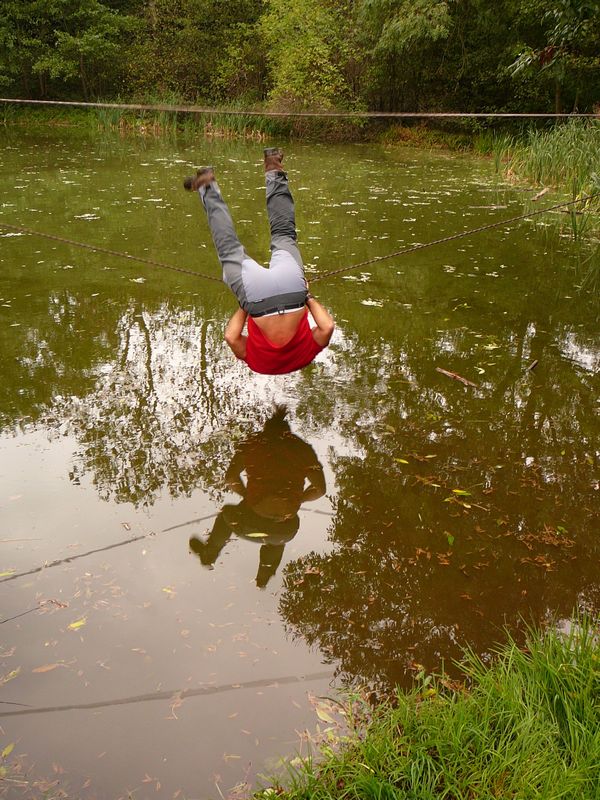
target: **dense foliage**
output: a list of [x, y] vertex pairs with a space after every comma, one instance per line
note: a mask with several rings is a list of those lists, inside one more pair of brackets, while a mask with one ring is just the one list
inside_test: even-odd
[[494, 5], [482, 0], [194, 0], [5, 0], [0, 25], [0, 89], [5, 96], [62, 99], [154, 98], [257, 105], [280, 108], [404, 110], [520, 111], [591, 110], [600, 95], [600, 0], [498, 0]]

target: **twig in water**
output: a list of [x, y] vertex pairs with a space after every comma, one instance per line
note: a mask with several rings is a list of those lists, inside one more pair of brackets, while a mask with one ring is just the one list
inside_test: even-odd
[[462, 382], [465, 385], [477, 388], [477, 384], [474, 383], [454, 372], [448, 371], [442, 368], [436, 367], [436, 371], [458, 381]]
[[551, 190], [547, 187], [538, 192], [532, 199], [532, 203], [538, 200]]

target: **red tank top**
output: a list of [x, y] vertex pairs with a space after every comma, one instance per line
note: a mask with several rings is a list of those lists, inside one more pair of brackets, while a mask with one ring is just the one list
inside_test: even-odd
[[252, 317], [248, 317], [246, 352], [245, 362], [255, 372], [266, 374], [284, 374], [300, 369], [310, 363], [323, 348], [314, 339], [308, 321], [308, 312], [306, 311], [292, 339], [282, 346], [275, 345], [267, 339]]

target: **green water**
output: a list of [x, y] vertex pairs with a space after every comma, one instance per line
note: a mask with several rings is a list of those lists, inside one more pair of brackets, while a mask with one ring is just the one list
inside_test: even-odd
[[[31, 236], [0, 231], [0, 435], [1, 749], [14, 742], [0, 796], [139, 797], [214, 797], [275, 767], [279, 757], [307, 747], [297, 733], [318, 723], [309, 698], [344, 684], [409, 685], [415, 669], [448, 667], [466, 645], [487, 656], [508, 629], [518, 637], [525, 624], [565, 618], [577, 607], [600, 610], [598, 498], [598, 308], [596, 298], [577, 289], [581, 276], [572, 244], [547, 225], [524, 223], [429, 249], [312, 286], [338, 322], [332, 345], [303, 373], [273, 378], [251, 374], [223, 343], [223, 327], [236, 305], [224, 286]], [[192, 165], [214, 163], [246, 249], [259, 260], [269, 257], [260, 145], [220, 141], [186, 144], [15, 130], [1, 132], [0, 220], [218, 275], [218, 266], [199, 201], [179, 187]], [[285, 159], [296, 200], [300, 244], [310, 275], [521, 213], [526, 194], [496, 182], [491, 162], [394, 148], [289, 145]], [[436, 370], [455, 372], [477, 385], [468, 387]], [[287, 408], [286, 422], [272, 418], [276, 403]]]

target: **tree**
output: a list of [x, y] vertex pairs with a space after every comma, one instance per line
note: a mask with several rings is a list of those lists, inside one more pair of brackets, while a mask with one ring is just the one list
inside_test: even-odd
[[[86, 99], [116, 85], [123, 61], [120, 57], [123, 46], [134, 25], [134, 17], [119, 12], [100, 0], [30, 0], [8, 3], [0, 28], [0, 81], [6, 86], [19, 86], [28, 95], [35, 93], [42, 97], [49, 93], [51, 86], [78, 87]], [[38, 83], [34, 93], [34, 81]]]
[[588, 102], [597, 100], [598, 81], [600, 77], [600, 0], [554, 0], [549, 7], [547, 2], [534, 4], [536, 9], [531, 9], [531, 4], [520, 4], [519, 10], [522, 16], [537, 12], [541, 21], [540, 31], [541, 37], [537, 41], [520, 43], [517, 58], [509, 67], [513, 76], [553, 85], [555, 112], [560, 114], [564, 105], [564, 89], [568, 90], [573, 110], [577, 110], [581, 101]]
[[448, 3], [443, 0], [363, 0], [359, 13], [365, 35], [364, 46], [368, 49], [371, 65], [371, 83], [370, 92], [377, 107], [383, 110], [398, 110], [409, 106], [417, 108], [424, 94], [423, 85], [435, 75], [435, 69], [431, 64], [437, 60], [433, 50], [448, 37], [451, 24], [451, 16]]
[[346, 62], [354, 55], [351, 41], [344, 35], [345, 27], [340, 22], [343, 17], [321, 0], [269, 0], [267, 9], [261, 20], [262, 35], [267, 48], [267, 57], [271, 80], [270, 99], [276, 107], [298, 109], [329, 109], [354, 106], [356, 100], [345, 73]]

